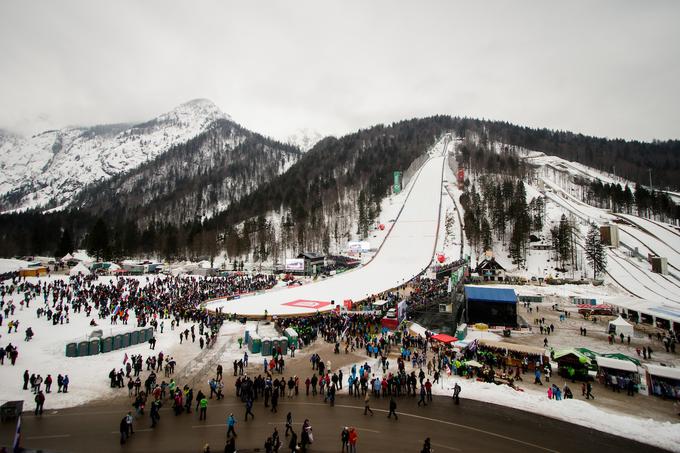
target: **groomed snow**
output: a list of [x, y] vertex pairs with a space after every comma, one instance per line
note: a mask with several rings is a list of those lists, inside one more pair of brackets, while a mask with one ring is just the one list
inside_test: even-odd
[[[432, 157], [424, 164], [409, 191], [408, 197], [401, 213], [394, 223], [379, 252], [370, 263], [360, 268], [329, 279], [303, 286], [246, 297], [230, 301], [218, 300], [207, 304], [209, 309], [223, 308], [224, 312], [255, 316], [262, 316], [265, 310], [271, 315], [293, 315], [313, 312], [317, 310], [323, 311], [332, 309], [331, 301], [341, 304], [345, 299], [360, 300], [369, 296], [398, 286], [406, 282], [429, 266], [437, 242], [438, 226], [442, 188], [442, 170], [449, 145], [449, 137], [444, 137], [431, 150]], [[316, 301], [329, 304], [322, 306], [304, 302], [295, 303], [295, 301]], [[282, 305], [291, 302], [298, 305]]]

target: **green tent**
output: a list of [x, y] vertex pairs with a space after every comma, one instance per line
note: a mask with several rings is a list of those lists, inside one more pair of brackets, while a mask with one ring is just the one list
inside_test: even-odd
[[602, 354], [603, 357], [621, 360], [627, 360], [632, 362], [638, 366], [641, 366], [641, 362], [635, 358], [619, 353], [611, 353], [609, 354]]

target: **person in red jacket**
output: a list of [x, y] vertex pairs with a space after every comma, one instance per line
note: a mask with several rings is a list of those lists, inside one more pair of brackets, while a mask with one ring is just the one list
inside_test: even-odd
[[358, 435], [356, 430], [354, 427], [350, 427], [349, 432], [349, 453], [356, 453], [356, 446], [358, 438]]

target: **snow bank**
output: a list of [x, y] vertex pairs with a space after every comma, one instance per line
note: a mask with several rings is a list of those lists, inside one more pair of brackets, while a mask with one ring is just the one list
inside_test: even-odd
[[443, 386], [433, 386], [432, 393], [442, 395], [452, 395], [454, 385], [457, 380], [462, 388], [461, 397], [469, 399], [501, 405], [561, 420], [652, 445], [672, 451], [680, 452], [680, 423], [662, 422], [604, 410], [586, 401], [575, 399], [557, 401], [548, 399], [545, 393], [534, 391], [517, 391], [505, 385], [498, 385], [467, 380], [456, 377], [449, 377], [444, 379]]

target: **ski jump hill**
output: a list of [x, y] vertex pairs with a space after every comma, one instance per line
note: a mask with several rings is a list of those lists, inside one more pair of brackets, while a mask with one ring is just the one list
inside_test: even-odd
[[436, 246], [440, 219], [443, 173], [448, 147], [453, 146], [451, 137], [445, 135], [429, 152], [430, 156], [410, 182], [406, 201], [374, 259], [362, 267], [331, 278], [301, 286], [276, 290], [232, 300], [218, 299], [208, 302], [205, 307], [210, 310], [222, 309], [224, 313], [235, 313], [242, 316], [258, 318], [263, 317], [266, 309], [268, 315], [283, 316], [313, 315], [317, 312], [328, 311], [348, 300], [359, 301], [371, 295], [391, 289], [403, 284], [422, 272], [430, 265]]

